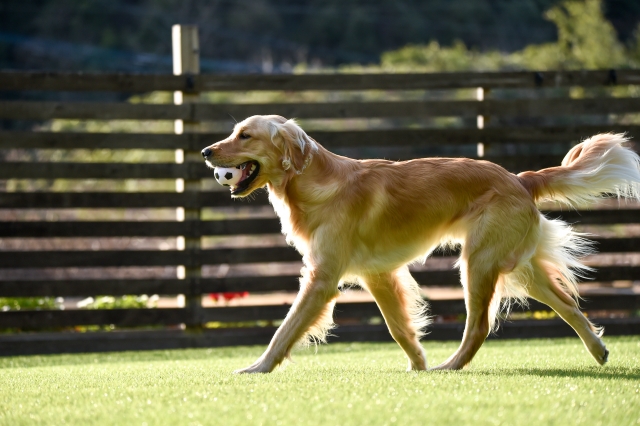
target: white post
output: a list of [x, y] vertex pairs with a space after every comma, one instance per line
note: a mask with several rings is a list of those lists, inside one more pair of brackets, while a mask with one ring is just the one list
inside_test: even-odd
[[[485, 125], [485, 115], [477, 115], [477, 129], [483, 129]], [[484, 101], [485, 91], [483, 87], [478, 87], [477, 89], [476, 96], [478, 101]], [[483, 142], [478, 142], [477, 147], [477, 156], [480, 158], [484, 157], [484, 149], [485, 147]]]
[[[187, 76], [200, 74], [198, 28], [194, 25], [173, 25], [172, 30], [173, 64], [173, 74]], [[199, 192], [201, 188], [201, 181], [197, 179], [176, 179], [176, 192]], [[175, 153], [175, 163], [194, 162], [203, 163], [199, 151], [193, 151], [177, 149]], [[177, 250], [199, 250], [201, 246], [200, 236], [190, 237], [178, 236], [177, 241]], [[201, 277], [201, 265], [186, 266], [181, 264], [177, 269], [177, 278], [182, 279], [197, 278]], [[181, 221], [195, 221], [200, 220], [201, 212], [199, 208], [189, 209], [178, 207], [176, 213], [176, 220]], [[197, 103], [200, 95], [196, 92], [175, 91], [174, 96], [174, 103], [177, 105], [191, 103]], [[175, 120], [174, 128], [175, 134], [198, 132], [199, 123], [185, 120]], [[196, 313], [201, 309], [201, 295], [186, 298], [182, 295], [178, 295], [178, 303], [179, 307], [188, 307]], [[197, 326], [197, 324], [189, 324], [189, 326]]]

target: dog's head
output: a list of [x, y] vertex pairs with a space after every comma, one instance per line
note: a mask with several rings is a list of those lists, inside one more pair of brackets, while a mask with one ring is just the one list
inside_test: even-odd
[[243, 197], [270, 183], [278, 187], [285, 183], [293, 176], [302, 173], [308, 164], [313, 154], [318, 148], [316, 142], [305, 133], [295, 122], [276, 115], [268, 116], [252, 116], [237, 124], [229, 137], [202, 150], [202, 154], [208, 167], [239, 167], [243, 170], [241, 179], [231, 190], [232, 197]]

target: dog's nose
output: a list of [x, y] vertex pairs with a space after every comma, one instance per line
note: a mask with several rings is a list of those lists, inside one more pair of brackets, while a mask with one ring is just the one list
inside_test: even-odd
[[203, 158], [207, 159], [211, 154], [211, 149], [207, 148], [206, 148], [204, 149], [203, 149], [201, 153], [202, 153]]

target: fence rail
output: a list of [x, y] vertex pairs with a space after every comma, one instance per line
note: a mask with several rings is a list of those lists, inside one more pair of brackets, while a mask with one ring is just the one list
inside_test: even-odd
[[[204, 235], [208, 236], [251, 235], [276, 234], [280, 233], [280, 222], [276, 219], [266, 218], [246, 219], [177, 222], [173, 221], [99, 221], [11, 222], [0, 230], [0, 237], [109, 237], [113, 236], [132, 237], [157, 237], [182, 235], [195, 237]], [[583, 224], [629, 224], [638, 222], [636, 210], [597, 210], [584, 212], [550, 211], [544, 211], [548, 217], [557, 218], [570, 222], [579, 222]]]
[[[162, 308], [164, 309], [127, 309], [55, 311], [42, 311], [30, 312], [18, 311], [6, 313], [0, 317], [0, 327], [9, 328], [40, 329], [84, 325], [114, 325], [120, 327], [129, 327], [155, 325], [177, 325], [188, 321], [189, 312], [184, 309]], [[270, 321], [283, 319], [291, 306], [287, 304], [276, 305], [204, 308], [201, 313], [201, 322], [229, 322]], [[604, 295], [581, 303], [583, 310], [640, 310], [640, 295]], [[356, 303], [338, 303], [333, 317], [338, 321], [356, 319], [367, 319], [381, 316], [375, 303], [368, 302]], [[464, 300], [434, 300], [429, 303], [432, 315], [457, 315], [466, 313]], [[529, 306], [514, 305], [514, 312], [525, 312], [531, 310], [547, 310], [546, 306], [532, 300]]]
[[[342, 131], [310, 131], [312, 136], [328, 148], [351, 147], [372, 147], [407, 144], [440, 145], [438, 144], [457, 145], [473, 144], [481, 140], [493, 143], [522, 143], [553, 144], [574, 142], [602, 132], [626, 133], [631, 137], [640, 137], [640, 125], [574, 125], [564, 126], [483, 128], [452, 128], [360, 130]], [[162, 150], [171, 149], [198, 150], [207, 145], [227, 137], [228, 133], [194, 133], [178, 135], [168, 134], [103, 133], [0, 131], [0, 149], [153, 149]]]
[[[612, 98], [554, 99], [540, 98], [532, 99], [470, 101], [408, 101], [362, 102], [296, 103], [269, 103], [268, 108], [272, 114], [303, 119], [386, 118], [427, 117], [475, 117], [479, 115], [540, 117], [545, 116], [590, 115], [615, 114], [640, 112], [640, 98]], [[228, 119], [229, 115], [244, 117], [262, 114], [265, 110], [266, 104], [194, 104], [172, 105], [149, 104], [96, 103], [78, 102], [72, 103], [17, 101], [0, 102], [0, 118], [30, 120], [69, 119], [98, 120], [185, 120], [197, 122]]]
[[[298, 275], [261, 275], [258, 280], [255, 276], [243, 276], [220, 278], [176, 279], [96, 279], [87, 281], [78, 279], [74, 280], [35, 280], [31, 281], [15, 280], [2, 281], [0, 291], [5, 297], [82, 297], [104, 295], [120, 296], [134, 294], [185, 294], [191, 296], [198, 296], [215, 293], [246, 291], [251, 292], [289, 292], [298, 290]], [[590, 275], [594, 281], [607, 281], [637, 280], [640, 273], [640, 266], [607, 266], [599, 268]], [[423, 286], [456, 286], [459, 282], [459, 274], [452, 270], [433, 270], [429, 271], [413, 271], [414, 278]], [[621, 305], [616, 309], [625, 310], [627, 305]], [[462, 303], [458, 299], [451, 302]], [[632, 292], [630, 298], [636, 296]], [[602, 296], [586, 296], [598, 298]], [[626, 293], [623, 297], [630, 297]]]
[[[7, 153], [0, 165], [0, 183], [8, 189], [0, 193], [0, 225], [0, 265], [0, 297], [75, 298], [153, 294], [168, 296], [184, 295], [189, 302], [183, 307], [148, 309], [101, 309], [29, 310], [0, 312], [0, 330], [12, 331], [0, 334], [0, 355], [212, 346], [267, 343], [275, 328], [236, 325], [281, 320], [289, 309], [289, 304], [203, 307], [201, 300], [206, 294], [249, 291], [254, 295], [297, 291], [299, 278], [281, 265], [300, 262], [300, 254], [276, 237], [281, 227], [275, 216], [264, 217], [268, 200], [263, 190], [248, 200], [232, 200], [227, 193], [203, 189], [212, 174], [197, 157], [200, 149], [227, 136], [228, 132], [151, 133], [96, 133], [85, 131], [24, 130], [32, 121], [41, 126], [52, 120], [181, 120], [188, 123], [228, 120], [228, 113], [239, 118], [255, 114], [276, 114], [304, 119], [330, 119], [341, 125], [310, 130], [311, 136], [330, 150], [354, 150], [362, 159], [381, 156], [398, 160], [445, 153], [493, 161], [514, 172], [557, 166], [571, 145], [598, 132], [619, 132], [640, 139], [640, 100], [624, 87], [640, 84], [640, 70], [605, 70], [595, 71], [406, 74], [228, 75], [176, 75], [86, 74], [0, 71], [0, 91], [47, 93], [64, 92], [118, 92], [132, 94], [159, 91], [182, 91], [186, 96], [204, 92], [235, 92], [392, 91], [484, 89], [484, 100], [466, 99], [444, 100], [426, 95], [425, 100], [304, 102], [144, 104], [139, 103], [32, 100], [0, 100], [0, 154]], [[545, 215], [581, 225], [606, 227], [610, 237], [589, 236], [600, 253], [617, 260], [597, 267], [591, 275], [593, 291], [583, 293], [582, 309], [607, 328], [607, 334], [640, 334], [639, 310], [640, 252], [640, 209], [635, 205], [587, 210], [544, 210]], [[381, 317], [374, 302], [339, 302], [335, 314], [339, 340], [391, 340], [384, 325], [371, 325]], [[43, 249], [38, 241], [90, 239], [168, 239], [185, 238], [186, 246], [167, 249]], [[189, 272], [184, 277], [138, 278], [58, 278], [48, 270], [93, 268], [104, 269], [185, 267]], [[465, 313], [463, 299], [431, 299], [431, 313], [445, 322], [433, 324], [428, 339], [458, 339], [463, 325], [456, 320]], [[549, 337], [574, 335], [569, 327], [557, 321], [516, 320], [502, 324], [499, 337]], [[82, 159], [50, 154], [54, 152], [138, 150], [149, 152], [182, 150], [184, 161], [156, 160], [145, 155], [129, 162]], [[411, 272], [427, 292], [460, 285], [457, 270], [417, 268]], [[97, 210], [134, 212], [140, 209], [177, 209], [187, 211], [186, 217], [174, 220], [154, 218], [108, 220], [95, 216]], [[186, 181], [184, 190], [169, 191], [163, 186], [119, 190], [107, 185], [105, 191], [76, 189], [72, 182], [135, 182]], [[265, 248], [246, 245], [203, 247], [191, 244], [204, 238], [235, 238], [239, 236], [280, 241]], [[268, 272], [246, 272], [222, 276], [199, 276], [203, 267], [228, 267], [275, 264]], [[381, 120], [381, 127], [355, 128], [348, 123], [360, 118]], [[516, 306], [515, 313], [549, 311], [548, 307], [531, 300], [529, 306]], [[73, 332], [87, 326], [116, 326], [112, 332]], [[591, 90], [586, 97], [570, 97], [571, 86]], [[74, 211], [75, 217], [48, 218], [60, 211]], [[433, 253], [435, 258], [456, 256], [456, 251]], [[440, 117], [455, 117], [455, 123], [432, 121]], [[201, 211], [212, 211], [211, 220], [202, 220]], [[26, 270], [33, 279], [15, 279]], [[414, 127], [424, 118], [431, 127]], [[17, 250], [13, 241], [31, 244]], [[140, 327], [159, 328], [152, 330], [125, 330]], [[42, 186], [27, 189], [36, 179]], [[614, 97], [608, 89], [620, 89]], [[187, 323], [187, 330], [175, 328]]]
[[470, 72], [418, 74], [342, 74], [290, 75], [189, 75], [183, 76], [136, 74], [71, 74], [55, 72], [0, 72], [0, 90], [105, 91], [127, 92], [172, 91], [199, 92], [272, 91], [329, 91], [454, 89], [484, 87], [489, 88], [549, 88], [578, 86], [585, 87], [598, 87], [612, 85], [640, 85], [640, 70], [601, 70], [596, 71], [493, 72]]

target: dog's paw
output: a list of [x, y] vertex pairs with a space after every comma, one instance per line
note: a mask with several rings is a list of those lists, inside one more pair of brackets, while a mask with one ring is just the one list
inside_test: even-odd
[[264, 373], [270, 373], [273, 369], [273, 367], [269, 367], [263, 362], [257, 362], [245, 368], [234, 371], [234, 374], [243, 374]]
[[268, 373], [272, 370], [259, 366], [253, 366], [253, 365], [248, 367], [234, 371], [234, 374], [244, 374], [263, 373]]
[[596, 357], [596, 361], [601, 365], [603, 365], [607, 363], [608, 362], [609, 350], [605, 348], [604, 347], [604, 352], [602, 356], [600, 356]]
[[436, 371], [459, 370], [463, 368], [464, 367], [456, 364], [457, 363], [449, 362], [445, 362], [439, 365], [428, 369], [428, 371]]
[[419, 363], [414, 363], [410, 361], [409, 360], [408, 366], [406, 370], [407, 372], [416, 371], [424, 371], [428, 370], [428, 368], [426, 362], [427, 361], [423, 361]]

